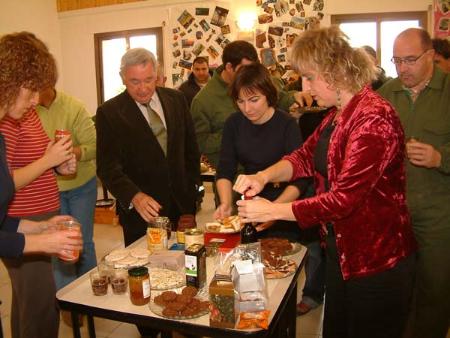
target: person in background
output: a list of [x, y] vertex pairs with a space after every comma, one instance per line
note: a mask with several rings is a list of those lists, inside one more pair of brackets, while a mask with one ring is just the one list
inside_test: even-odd
[[320, 125], [301, 147], [274, 165], [254, 175], [239, 175], [233, 188], [240, 193], [246, 191], [249, 196], [256, 196], [269, 182], [283, 182], [305, 177], [315, 176], [316, 196], [289, 203], [275, 203], [262, 198], [237, 202], [242, 222], [265, 222], [276, 219], [296, 220], [301, 228], [307, 228], [320, 223], [327, 228], [326, 245], [326, 294], [323, 329], [323, 338], [397, 338], [401, 336], [408, 314], [414, 277], [415, 251], [416, 247], [406, 203], [404, 159], [404, 136], [400, 121], [391, 105], [367, 85], [375, 78], [376, 68], [365, 52], [360, 49], [353, 49], [338, 27], [306, 31], [294, 42], [291, 59], [293, 65], [304, 78], [304, 90], [309, 90], [320, 106], [333, 107]]
[[408, 206], [411, 212], [412, 222], [415, 237], [418, 242], [417, 271], [415, 290], [415, 301], [412, 308], [410, 334], [415, 337], [445, 338], [449, 329], [450, 300], [450, 255], [448, 243], [450, 242], [450, 74], [444, 72], [434, 64], [434, 52], [431, 38], [425, 30], [416, 28], [404, 30], [394, 41], [392, 60], [396, 67], [398, 77], [386, 83], [379, 91], [395, 108], [403, 125], [407, 141], [406, 148], [406, 171]]
[[434, 61], [435, 63], [443, 72], [450, 73], [450, 43], [448, 39], [442, 39], [434, 38], [436, 39], [432, 39], [433, 48], [435, 52], [434, 57]]
[[41, 91], [37, 111], [43, 127], [49, 138], [53, 138], [56, 130], [61, 129], [70, 131], [74, 152], [77, 162], [77, 171], [75, 175], [67, 176], [57, 176], [61, 213], [71, 215], [80, 222], [83, 239], [83, 248], [78, 262], [74, 264], [66, 264], [57, 259], [52, 260], [56, 286], [58, 290], [90, 270], [97, 265], [95, 246], [93, 240], [93, 227], [95, 207], [97, 192], [95, 160], [96, 150], [96, 133], [93, 121], [82, 103], [61, 91], [55, 89], [55, 84]]
[[[222, 219], [231, 215], [233, 208], [232, 183], [236, 176], [238, 165], [242, 165], [246, 174], [253, 174], [275, 163], [282, 157], [300, 146], [302, 139], [300, 132], [295, 120], [287, 113], [276, 108], [277, 92], [268, 70], [261, 63], [254, 63], [239, 68], [230, 88], [230, 95], [239, 107], [239, 111], [231, 115], [225, 122], [220, 153], [219, 164], [217, 170], [216, 180], [220, 203], [214, 215], [215, 219]], [[296, 200], [306, 188], [308, 182], [301, 181], [291, 185], [283, 184], [268, 185], [261, 194], [265, 198], [279, 202], [284, 202]], [[294, 222], [271, 222], [257, 225], [258, 237], [283, 237], [298, 242], [300, 238], [299, 230]]]
[[193, 99], [198, 92], [205, 86], [211, 77], [212, 73], [209, 69], [208, 60], [202, 56], [198, 56], [193, 60], [192, 71], [187, 80], [180, 85], [178, 89], [183, 92], [188, 102], [188, 106], [190, 107]]
[[[225, 121], [232, 113], [238, 110], [234, 101], [228, 94], [229, 88], [235, 76], [236, 71], [243, 65], [259, 62], [258, 56], [255, 47], [247, 41], [237, 40], [230, 43], [224, 48], [222, 56], [222, 65], [215, 70], [213, 75], [206, 85], [194, 98], [191, 105], [191, 112], [194, 123], [197, 140], [201, 154], [206, 156], [211, 165], [216, 168], [218, 163], [222, 134]], [[277, 106], [283, 110], [288, 111], [290, 106], [297, 101], [302, 102], [300, 98], [301, 93], [295, 92], [287, 92], [280, 90]]]
[[[45, 215], [49, 216], [55, 213], [59, 207], [57, 198], [55, 204], [53, 184], [57, 191], [52, 168], [64, 174], [72, 173], [74, 168], [68, 137], [64, 138], [55, 144], [47, 139], [34, 110], [39, 98], [39, 91], [52, 83], [56, 73], [56, 64], [43, 43], [31, 33], [22, 32], [4, 35], [0, 39], [0, 119], [3, 127], [6, 118], [6, 146], [3, 130], [0, 134], [0, 179], [1, 183], [0, 196], [0, 254], [11, 278], [12, 294], [11, 325], [11, 337], [16, 338], [58, 338], [59, 318], [55, 295], [56, 290], [49, 258], [45, 259], [44, 255], [68, 256], [68, 251], [80, 250], [82, 246], [82, 238], [71, 231], [56, 230], [58, 222], [69, 220], [71, 216], [56, 216], [46, 219]], [[38, 143], [28, 144], [28, 133], [33, 133], [41, 139]], [[11, 214], [27, 214], [35, 220], [24, 219], [8, 216], [7, 211]], [[35, 189], [33, 184], [40, 184], [45, 189], [36, 195], [31, 195]], [[27, 159], [13, 156], [11, 140], [14, 144], [13, 148], [17, 155], [27, 154]], [[14, 134], [18, 132], [16, 128], [20, 128], [21, 136]], [[10, 129], [10, 118], [15, 122]]]
[[386, 75], [385, 71], [378, 63], [377, 54], [374, 48], [370, 46], [366, 45], [361, 47], [370, 57], [376, 66], [377, 68], [377, 78], [371, 83], [372, 87], [373, 90], [377, 90], [379, 88], [386, 82], [390, 79]]

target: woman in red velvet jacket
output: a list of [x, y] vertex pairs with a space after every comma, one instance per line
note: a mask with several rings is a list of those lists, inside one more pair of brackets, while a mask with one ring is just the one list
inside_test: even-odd
[[366, 84], [370, 83], [375, 73], [374, 65], [363, 51], [351, 48], [342, 32], [335, 27], [318, 30], [307, 31], [297, 39], [293, 47], [291, 62], [303, 76], [304, 89], [308, 89], [321, 106], [333, 107], [317, 129], [300, 148], [274, 165], [254, 175], [240, 175], [233, 188], [238, 192], [256, 196], [267, 182], [287, 181], [309, 176], [315, 178], [317, 195], [311, 198], [280, 204], [257, 198], [252, 201], [238, 201], [239, 213], [244, 222], [264, 222], [275, 219], [296, 220], [302, 229], [319, 223], [326, 227], [327, 259], [326, 295], [323, 334], [324, 338], [401, 337], [408, 313], [413, 280], [415, 242], [412, 231], [405, 197], [404, 136], [400, 122], [390, 104], [373, 91]]

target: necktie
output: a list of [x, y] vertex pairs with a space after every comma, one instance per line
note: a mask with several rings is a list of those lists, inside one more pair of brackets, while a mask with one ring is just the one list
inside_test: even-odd
[[167, 155], [167, 132], [165, 127], [159, 115], [151, 108], [150, 104], [149, 102], [146, 106], [150, 125], [151, 128], [153, 133], [157, 139], [165, 155]]

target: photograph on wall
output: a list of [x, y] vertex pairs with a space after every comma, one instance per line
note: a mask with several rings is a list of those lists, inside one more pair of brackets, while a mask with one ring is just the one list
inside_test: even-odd
[[207, 20], [202, 19], [199, 23], [203, 30], [206, 32], [210, 29], [210, 25], [205, 21]]
[[223, 25], [221, 28], [221, 32], [223, 35], [228, 34], [230, 34], [231, 31], [230, 26], [231, 25]]
[[194, 44], [194, 40], [192, 39], [182, 39], [182, 48], [189, 48], [193, 46]]
[[276, 63], [274, 50], [270, 48], [264, 48], [260, 51], [260, 55], [261, 63], [266, 67], [274, 65]]
[[267, 14], [272, 14], [274, 10], [275, 9], [268, 4], [264, 4], [263, 6], [264, 12], [269, 13]]
[[434, 0], [434, 32], [433, 36], [436, 38], [448, 38], [450, 35], [450, 0]]
[[209, 14], [209, 8], [196, 8], [195, 11], [195, 15], [200, 16], [208, 16]]
[[199, 43], [197, 44], [196, 44], [192, 50], [192, 52], [195, 56], [199, 56], [205, 48], [205, 46], [203, 44]]
[[262, 30], [258, 29], [256, 31], [256, 39], [255, 37], [256, 43], [256, 47], [259, 48], [263, 48], [264, 46], [264, 41], [265, 43], [267, 39], [266, 36], [266, 32]]
[[285, 54], [279, 54], [278, 56], [277, 54], [277, 59], [279, 63], [281, 63], [286, 62], [286, 58]]
[[178, 48], [177, 50], [173, 51], [173, 56], [176, 58], [180, 56], [181, 56], [181, 52]]
[[203, 32], [201, 31], [197, 31], [196, 34], [196, 38], [199, 40], [203, 38]]
[[180, 59], [179, 64], [180, 67], [186, 69], [190, 70], [192, 67], [192, 62], [186, 61], [187, 60]]
[[183, 50], [183, 59], [186, 60], [190, 60], [192, 57], [192, 52], [189, 50]]
[[304, 9], [303, 5], [301, 1], [299, 1], [295, 4], [295, 8], [296, 8], [298, 12], [304, 11]]
[[270, 26], [268, 30], [268, 33], [272, 35], [281, 36], [282, 36], [283, 32], [283, 28], [282, 27], [274, 26]]
[[283, 15], [289, 11], [289, 4], [284, 0], [279, 0], [274, 4], [274, 8], [276, 16], [279, 17]]
[[275, 48], [275, 39], [270, 35], [268, 35], [268, 39], [269, 47], [271, 48]]
[[324, 1], [322, 0], [315, 0], [313, 7], [313, 10], [316, 11], [322, 11], [324, 7]]
[[262, 14], [258, 16], [258, 23], [260, 24], [264, 24], [269, 23], [273, 21], [273, 16], [268, 14]]
[[213, 46], [209, 46], [207, 49], [208, 54], [212, 57], [210, 58], [216, 59], [219, 55], [219, 53]]
[[184, 10], [178, 19], [178, 21], [186, 30], [191, 25], [194, 20], [194, 17], [186, 10]]
[[302, 30], [305, 28], [305, 18], [299, 17], [292, 17], [290, 22], [290, 26], [293, 28], [297, 29]]
[[175, 87], [183, 81], [183, 77], [182, 79], [181, 74], [177, 73], [173, 73], [172, 76], [172, 82], [174, 87]]
[[216, 6], [211, 20], [211, 24], [220, 27], [224, 25], [227, 17], [228, 15], [229, 10], [222, 7]]

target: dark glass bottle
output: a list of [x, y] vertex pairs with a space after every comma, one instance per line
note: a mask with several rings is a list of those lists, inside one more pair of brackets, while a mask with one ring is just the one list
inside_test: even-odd
[[242, 229], [241, 230], [241, 244], [245, 244], [257, 242], [257, 231], [253, 225], [251, 224], [253, 223], [246, 223]]
[[[244, 227], [241, 230], [241, 244], [245, 244], [257, 242], [257, 231], [255, 227], [255, 223], [245, 223]], [[253, 198], [249, 196], [245, 194], [244, 194], [244, 199], [246, 200], [250, 200]]]

